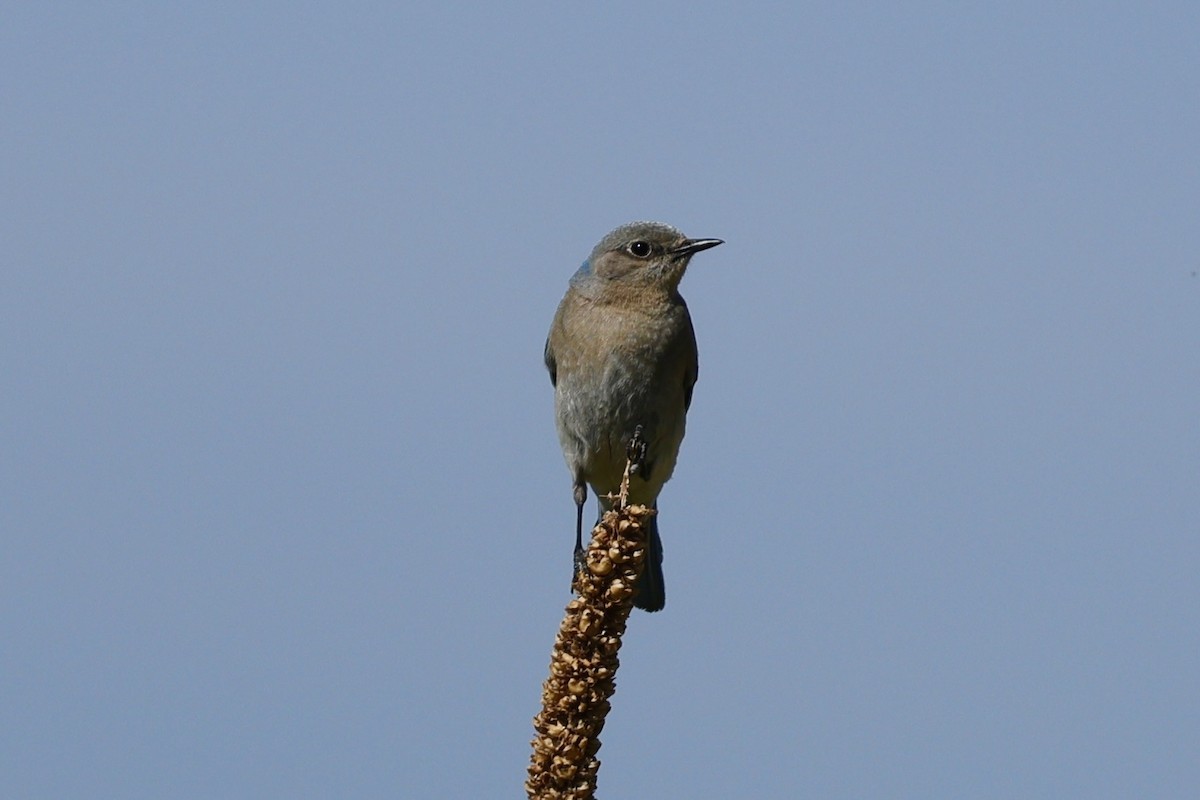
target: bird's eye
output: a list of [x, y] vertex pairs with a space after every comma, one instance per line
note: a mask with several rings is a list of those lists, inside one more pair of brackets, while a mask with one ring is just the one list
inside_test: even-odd
[[652, 248], [647, 242], [638, 240], [640, 241], [635, 241], [629, 245], [628, 252], [634, 256], [640, 258], [644, 258], [650, 255]]

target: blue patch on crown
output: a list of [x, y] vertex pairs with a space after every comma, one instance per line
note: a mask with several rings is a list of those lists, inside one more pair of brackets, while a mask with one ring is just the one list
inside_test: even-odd
[[590, 258], [587, 258], [581, 265], [578, 270], [579, 273], [584, 274], [589, 274], [591, 271], [591, 267]]

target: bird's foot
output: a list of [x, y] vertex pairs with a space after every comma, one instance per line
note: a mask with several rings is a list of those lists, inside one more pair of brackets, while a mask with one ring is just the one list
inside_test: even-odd
[[633, 475], [638, 474], [645, 480], [647, 447], [647, 443], [643, 437], [643, 426], [639, 424], [635, 428], [634, 432], [627, 446], [627, 462], [621, 484], [618, 498], [617, 507], [622, 508], [626, 506], [628, 502], [630, 480]]
[[581, 547], [577, 547], [573, 554], [573, 570], [571, 582], [571, 588], [572, 592], [578, 593], [577, 587], [577, 583], [579, 576], [586, 568], [586, 551]]
[[627, 457], [629, 465], [629, 474], [634, 475], [645, 470], [648, 445], [643, 437], [644, 429], [639, 423], [636, 427], [627, 447]]

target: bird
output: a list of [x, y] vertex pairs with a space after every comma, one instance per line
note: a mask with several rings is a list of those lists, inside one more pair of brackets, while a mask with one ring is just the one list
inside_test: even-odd
[[[543, 355], [554, 389], [557, 434], [572, 481], [576, 515], [575, 566], [583, 562], [582, 524], [588, 486], [597, 497], [599, 515], [610, 509], [621, 484], [630, 447], [636, 437], [642, 449], [632, 471], [627, 502], [657, 509], [659, 493], [674, 471], [698, 372], [698, 355], [693, 323], [678, 287], [694, 254], [725, 243], [716, 238], [688, 238], [669, 224], [642, 221], [619, 226], [602, 238], [572, 277], [551, 324]], [[655, 515], [649, 519], [646, 563], [634, 589], [634, 606], [653, 613], [666, 605], [662, 568], [662, 544]]]

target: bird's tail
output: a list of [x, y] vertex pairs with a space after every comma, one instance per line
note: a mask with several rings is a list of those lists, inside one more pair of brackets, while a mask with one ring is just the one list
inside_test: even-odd
[[662, 545], [657, 526], [657, 516], [652, 516], [648, 521], [648, 545], [643, 572], [638, 581], [633, 601], [635, 606], [648, 612], [655, 612], [663, 609], [665, 605], [665, 586], [662, 569], [663, 553]]

